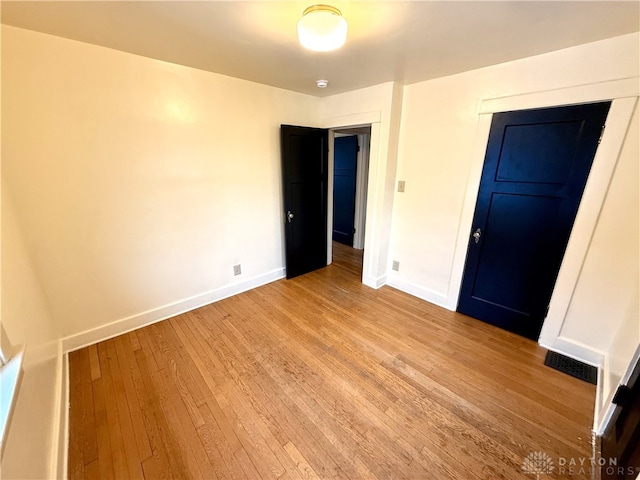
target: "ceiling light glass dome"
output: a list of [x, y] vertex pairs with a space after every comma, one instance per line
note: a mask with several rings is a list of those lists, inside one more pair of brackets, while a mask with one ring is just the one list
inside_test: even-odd
[[330, 51], [341, 47], [345, 43], [346, 39], [348, 26], [346, 21], [339, 10], [333, 6], [325, 5], [314, 5], [304, 10], [302, 18], [298, 22], [297, 26], [299, 41], [306, 48], [316, 51]]

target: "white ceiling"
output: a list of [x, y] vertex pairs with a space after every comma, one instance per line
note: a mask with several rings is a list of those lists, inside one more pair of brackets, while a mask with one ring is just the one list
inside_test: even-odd
[[[319, 2], [312, 0], [293, 0], [284, 2], [262, 1], [176, 1], [82, 1], [56, 2], [2, 1], [2, 23], [51, 34], [318, 96], [330, 95], [392, 80], [407, 84], [525, 57], [640, 30], [640, 2], [554, 1], [331, 1], [350, 23], [347, 44], [339, 51], [323, 53], [307, 51], [297, 43], [296, 23], [305, 7]], [[315, 79], [329, 79], [330, 86], [322, 91], [315, 86]]]

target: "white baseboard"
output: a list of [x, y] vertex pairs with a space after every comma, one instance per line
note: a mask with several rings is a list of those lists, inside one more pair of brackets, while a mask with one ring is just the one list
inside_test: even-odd
[[285, 277], [285, 268], [279, 268], [261, 275], [230, 285], [226, 286], [185, 299], [160, 307], [112, 322], [108, 324], [62, 338], [62, 351], [67, 353], [128, 332], [166, 319], [252, 289]]
[[53, 404], [53, 422], [49, 469], [50, 474], [50, 478], [61, 479], [67, 479], [68, 439], [68, 419], [69, 412], [68, 406], [69, 392], [67, 355], [62, 353], [62, 341], [57, 341], [56, 373], [55, 386]]
[[65, 353], [63, 357], [63, 376], [62, 380], [63, 386], [63, 400], [61, 408], [61, 415], [62, 423], [60, 432], [61, 438], [60, 444], [58, 450], [58, 455], [59, 463], [57, 467], [59, 478], [66, 479], [68, 478], [68, 462], [69, 440], [69, 418], [70, 396], [69, 369], [68, 354]]
[[387, 284], [387, 276], [383, 275], [379, 277], [375, 277], [363, 274], [362, 283], [374, 289], [378, 289]]
[[448, 299], [447, 295], [431, 290], [399, 278], [395, 276], [388, 279], [388, 285], [411, 295], [419, 298], [428, 302], [444, 308], [448, 310], [452, 310], [449, 305]]
[[574, 359], [593, 366], [598, 367], [602, 366], [604, 362], [604, 353], [586, 345], [568, 338], [560, 336], [555, 339], [552, 344], [548, 343], [543, 340], [539, 341], [539, 345], [547, 349]]

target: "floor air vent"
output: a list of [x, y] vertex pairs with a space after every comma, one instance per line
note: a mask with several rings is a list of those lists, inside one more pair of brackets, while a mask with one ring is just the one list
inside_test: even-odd
[[545, 360], [544, 364], [550, 367], [570, 375], [579, 379], [595, 385], [597, 381], [597, 368], [574, 359], [565, 356], [555, 352], [548, 351]]

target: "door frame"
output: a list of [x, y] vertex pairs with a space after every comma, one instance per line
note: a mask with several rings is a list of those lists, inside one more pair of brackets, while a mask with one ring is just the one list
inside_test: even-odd
[[386, 283], [386, 275], [379, 276], [379, 264], [386, 258], [385, 239], [388, 241], [379, 225], [382, 221], [383, 213], [381, 207], [384, 195], [386, 175], [377, 176], [378, 170], [386, 167], [386, 160], [380, 153], [382, 111], [373, 111], [329, 118], [323, 122], [322, 127], [329, 129], [329, 151], [327, 224], [328, 230], [327, 237], [327, 264], [332, 263], [332, 250], [331, 227], [333, 220], [333, 173], [334, 169], [333, 150], [334, 131], [350, 128], [370, 127], [369, 148], [369, 167], [367, 179], [366, 207], [362, 283], [370, 287], [377, 289]]
[[[370, 182], [369, 174], [370, 154], [369, 145], [371, 141], [373, 127], [372, 124], [361, 124], [336, 127], [329, 128], [328, 187], [327, 197], [328, 201], [327, 220], [328, 235], [327, 246], [327, 264], [332, 264], [332, 230], [333, 226], [334, 154], [334, 143], [336, 136], [356, 136], [359, 148], [357, 158], [354, 227], [357, 231], [354, 235], [354, 249], [357, 241], [359, 250], [365, 249], [366, 245], [367, 203], [368, 190]], [[370, 134], [354, 133], [342, 133], [352, 129], [356, 130], [361, 128], [369, 128]], [[363, 283], [367, 284], [364, 280], [364, 270], [365, 262], [363, 258]], [[366, 139], [367, 145], [362, 145]], [[366, 169], [360, 168], [366, 164]], [[361, 234], [364, 230], [365, 235]]]
[[593, 84], [482, 100], [479, 105], [475, 143], [457, 237], [447, 297], [447, 307], [454, 310], [459, 299], [468, 241], [468, 234], [471, 230], [473, 217], [493, 114], [500, 112], [560, 106], [611, 100], [612, 104], [606, 121], [607, 127], [597, 150], [552, 295], [548, 314], [545, 320], [538, 342], [543, 347], [561, 352], [587, 363], [598, 366], [602, 364], [603, 354], [561, 336], [562, 328], [596, 225], [631, 119], [640, 92], [638, 85], [638, 77]]
[[354, 243], [353, 247], [360, 250], [364, 249], [364, 233], [366, 230], [366, 216], [367, 194], [369, 167], [369, 151], [370, 133], [357, 134], [359, 147], [357, 162], [356, 179], [356, 185], [355, 214], [354, 223], [356, 230], [354, 237]]

